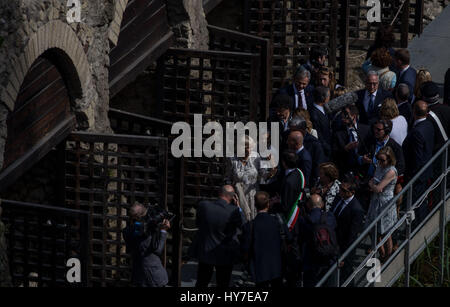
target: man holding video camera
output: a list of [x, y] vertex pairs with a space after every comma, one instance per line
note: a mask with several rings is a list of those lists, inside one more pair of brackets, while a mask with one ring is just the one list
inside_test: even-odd
[[160, 257], [164, 249], [165, 243], [167, 236], [167, 231], [170, 227], [169, 219], [167, 212], [159, 210], [160, 211], [151, 210], [141, 204], [137, 203], [130, 207], [129, 214], [132, 222], [123, 230], [123, 236], [126, 243], [127, 252], [131, 254], [132, 260], [132, 285], [138, 287], [163, 287], [167, 285], [168, 281], [168, 274], [161, 262]]

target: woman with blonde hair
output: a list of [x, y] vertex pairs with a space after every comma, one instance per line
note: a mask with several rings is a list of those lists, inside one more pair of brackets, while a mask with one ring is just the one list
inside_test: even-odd
[[[398, 220], [396, 203], [391, 203], [391, 201], [394, 197], [394, 191], [396, 186], [398, 175], [397, 171], [395, 167], [396, 161], [395, 155], [391, 147], [387, 146], [379, 151], [376, 156], [377, 160], [377, 166], [374, 176], [369, 182], [369, 187], [372, 192], [371, 200], [367, 216], [367, 225], [369, 225], [379, 217], [381, 213], [389, 207], [388, 211], [382, 217], [378, 224], [377, 228], [379, 236], [378, 241], [382, 240], [384, 235], [389, 232]], [[387, 259], [392, 254], [393, 246], [392, 237], [390, 237], [380, 249], [380, 257], [382, 261]]]
[[422, 98], [421, 89], [423, 83], [432, 81], [432, 77], [430, 72], [428, 70], [424, 69], [421, 69], [417, 71], [416, 81], [414, 91], [415, 100], [420, 99]]
[[313, 130], [313, 125], [311, 121], [309, 112], [306, 110], [302, 108], [299, 108], [294, 111], [294, 116], [297, 115], [304, 118], [306, 122], [307, 128], [307, 132], [313, 136], [317, 138], [318, 138], [318, 134], [316, 130], [314, 128]]
[[396, 101], [391, 98], [386, 98], [383, 102], [380, 111], [380, 115], [381, 119], [388, 120], [392, 121], [393, 127], [390, 136], [393, 139], [400, 145], [402, 145], [405, 138], [406, 138], [408, 130], [408, 124], [404, 116], [400, 115], [399, 112]]
[[[255, 150], [256, 148], [256, 144], [252, 138], [248, 136], [245, 136], [243, 142], [245, 144], [244, 151], [244, 157], [235, 156], [235, 157], [227, 159], [227, 165], [225, 177], [225, 182], [228, 184], [233, 185], [238, 196], [240, 205], [241, 208], [247, 221], [253, 220], [256, 216], [257, 212], [254, 201], [254, 197], [259, 188], [259, 184], [261, 177], [265, 176], [264, 169], [261, 168], [261, 159], [259, 155]], [[236, 143], [239, 145], [240, 141]], [[239, 151], [237, 153], [239, 156]]]

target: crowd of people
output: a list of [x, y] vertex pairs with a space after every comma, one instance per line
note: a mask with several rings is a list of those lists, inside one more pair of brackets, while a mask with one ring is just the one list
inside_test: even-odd
[[[447, 141], [450, 130], [450, 107], [440, 99], [438, 86], [432, 81], [431, 74], [425, 69], [417, 70], [410, 66], [410, 54], [408, 49], [392, 49], [394, 38], [391, 27], [381, 27], [362, 67], [366, 74], [365, 88], [357, 91], [355, 103], [347, 104], [335, 112], [329, 113], [326, 108], [330, 101], [346, 93], [346, 89], [336, 83], [333, 67], [326, 67], [327, 49], [318, 47], [312, 48], [310, 60], [297, 68], [291, 83], [277, 92], [271, 101], [269, 122], [279, 122], [280, 151], [272, 153], [279, 156], [280, 163], [271, 169], [261, 169], [261, 158], [253, 152], [253, 140], [246, 138], [245, 157], [230, 159], [224, 184], [217, 201], [201, 201], [197, 209], [197, 224], [199, 231], [191, 247], [192, 255], [199, 260], [197, 286], [208, 286], [215, 267], [218, 286], [229, 286], [233, 265], [240, 261], [244, 262], [257, 286], [314, 286], [335, 261], [351, 246], [363, 229], [376, 220], [384, 210], [388, 210], [378, 223], [378, 239], [382, 240], [398, 220], [398, 207], [404, 199], [395, 204], [391, 201]], [[428, 188], [433, 175], [433, 168], [429, 167], [414, 185], [413, 201], [418, 200]], [[379, 256], [383, 262], [395, 251], [396, 243], [389, 237], [379, 251]], [[342, 278], [348, 277], [354, 268], [354, 251], [340, 265]], [[424, 220], [430, 209], [430, 202], [424, 201], [416, 210], [416, 221]]]

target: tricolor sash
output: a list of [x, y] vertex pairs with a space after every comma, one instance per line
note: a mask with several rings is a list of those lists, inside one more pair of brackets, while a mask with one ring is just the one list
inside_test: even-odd
[[303, 174], [301, 170], [297, 168], [298, 172], [300, 173], [301, 183], [301, 191], [297, 199], [293, 205], [287, 217], [287, 225], [289, 229], [291, 232], [296, 223], [300, 212], [300, 207], [299, 209], [298, 204], [303, 198], [304, 193], [303, 193], [305, 186], [305, 179]]

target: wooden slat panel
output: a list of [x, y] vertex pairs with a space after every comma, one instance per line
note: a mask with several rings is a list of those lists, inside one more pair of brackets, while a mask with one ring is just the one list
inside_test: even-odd
[[70, 98], [63, 78], [57, 67], [48, 60], [44, 58], [38, 58], [32, 66], [26, 76], [20, 90], [14, 111], [10, 113], [7, 120], [8, 134], [6, 143], [4, 168], [6, 167], [22, 156], [36, 144], [48, 133], [70, 116]]
[[137, 0], [129, 2], [123, 16], [120, 33], [117, 46], [112, 49], [110, 55], [110, 67], [109, 71], [110, 91], [110, 98], [116, 94], [129, 83], [134, 81], [135, 77], [146, 69], [148, 65], [169, 48], [172, 41], [172, 34], [168, 25], [167, 12], [165, 1], [161, 0]]

